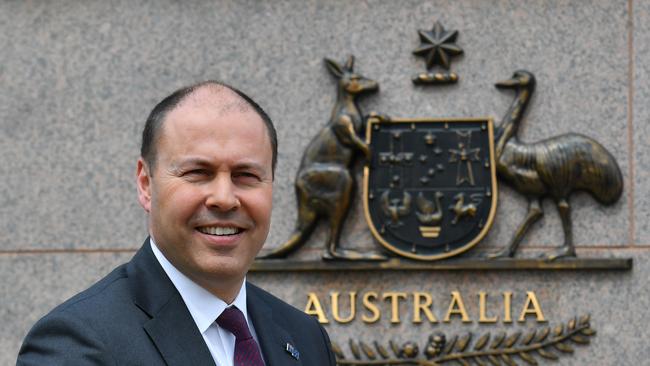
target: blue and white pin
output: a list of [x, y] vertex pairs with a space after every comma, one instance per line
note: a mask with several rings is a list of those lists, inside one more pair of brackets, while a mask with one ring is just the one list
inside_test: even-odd
[[286, 345], [285, 349], [294, 359], [299, 360], [300, 354], [298, 350], [291, 344], [290, 343], [286, 343]]

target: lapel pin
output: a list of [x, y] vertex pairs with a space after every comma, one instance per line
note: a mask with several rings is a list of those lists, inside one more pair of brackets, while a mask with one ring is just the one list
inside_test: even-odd
[[289, 343], [286, 343], [286, 345], [285, 349], [291, 356], [297, 360], [299, 360], [300, 353], [299, 352], [294, 346]]

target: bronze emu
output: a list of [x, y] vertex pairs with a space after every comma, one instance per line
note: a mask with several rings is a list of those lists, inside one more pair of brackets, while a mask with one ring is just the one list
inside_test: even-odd
[[497, 253], [488, 256], [493, 257], [512, 257], [529, 228], [543, 216], [541, 200], [547, 197], [552, 198], [557, 206], [563, 227], [564, 235], [564, 245], [546, 258], [552, 260], [561, 257], [576, 256], [572, 238], [569, 197], [572, 192], [578, 190], [588, 191], [601, 204], [612, 204], [621, 197], [623, 186], [623, 180], [619, 166], [611, 154], [595, 140], [582, 135], [573, 133], [561, 135], [534, 143], [522, 143], [517, 137], [518, 128], [535, 87], [535, 79], [532, 73], [522, 70], [514, 73], [511, 79], [497, 83], [496, 87], [515, 89], [515, 98], [497, 131], [496, 144], [497, 174], [500, 178], [526, 197], [529, 203], [527, 215], [516, 231], [508, 247]]
[[324, 259], [350, 259], [379, 260], [385, 257], [375, 254], [363, 254], [351, 250], [338, 248], [342, 226], [349, 210], [355, 187], [353, 168], [354, 159], [358, 151], [370, 158], [370, 148], [359, 136], [363, 129], [364, 119], [355, 99], [360, 95], [378, 90], [378, 83], [354, 72], [354, 57], [350, 56], [344, 66], [325, 58], [325, 64], [332, 75], [338, 80], [337, 89], [337, 100], [328, 123], [312, 140], [306, 149], [297, 174], [295, 185], [298, 204], [298, 216], [295, 230], [287, 241], [260, 258], [280, 258], [288, 255], [306, 242], [320, 218], [328, 218], [329, 232]]

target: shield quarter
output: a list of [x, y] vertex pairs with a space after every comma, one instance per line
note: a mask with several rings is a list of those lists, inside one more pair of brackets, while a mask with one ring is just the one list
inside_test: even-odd
[[365, 135], [373, 155], [364, 170], [364, 186], [363, 199], [365, 216], [374, 237], [389, 251], [407, 258], [431, 261], [455, 256], [470, 249], [484, 237], [491, 227], [496, 210], [497, 192], [494, 150], [493, 122], [491, 118], [437, 118], [393, 119], [386, 121], [370, 117]]

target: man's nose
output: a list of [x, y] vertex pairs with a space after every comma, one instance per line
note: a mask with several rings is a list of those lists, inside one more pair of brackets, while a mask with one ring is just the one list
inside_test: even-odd
[[224, 212], [234, 210], [240, 207], [240, 202], [236, 194], [235, 187], [233, 184], [230, 174], [220, 173], [215, 178], [213, 182], [208, 186], [209, 191], [206, 200], [206, 205], [208, 208], [217, 209]]

